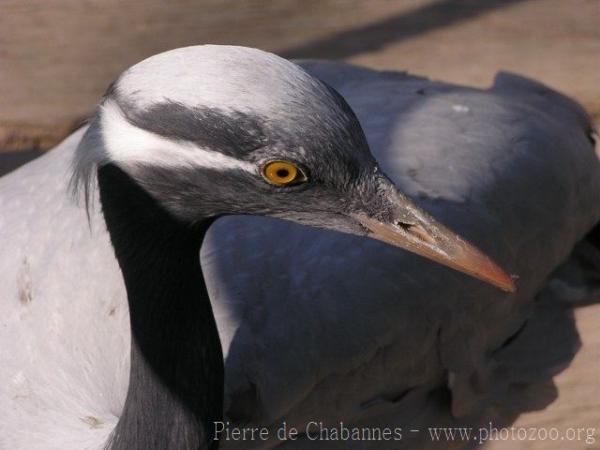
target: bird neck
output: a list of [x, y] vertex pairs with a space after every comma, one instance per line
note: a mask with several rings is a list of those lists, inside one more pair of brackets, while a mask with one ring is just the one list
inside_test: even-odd
[[199, 249], [205, 233], [212, 220], [207, 218], [192, 227], [175, 219], [125, 173], [113, 164], [99, 168], [98, 177], [103, 212], [114, 250], [123, 274], [128, 298], [132, 336], [129, 388], [123, 412], [107, 446], [111, 450], [134, 449], [209, 449], [213, 440], [214, 422], [222, 420], [224, 372], [222, 351], [214, 317], [199, 262]]

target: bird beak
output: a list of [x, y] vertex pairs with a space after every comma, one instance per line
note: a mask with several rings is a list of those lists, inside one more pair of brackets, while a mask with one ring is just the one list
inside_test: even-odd
[[464, 239], [439, 223], [429, 215], [415, 206], [403, 195], [399, 193], [394, 189], [387, 191], [392, 195], [386, 195], [388, 205], [391, 200], [390, 213], [385, 215], [385, 219], [378, 219], [362, 213], [350, 213], [352, 217], [368, 230], [366, 236], [409, 251], [493, 285], [507, 292], [516, 292], [516, 287], [512, 278], [491, 259]]

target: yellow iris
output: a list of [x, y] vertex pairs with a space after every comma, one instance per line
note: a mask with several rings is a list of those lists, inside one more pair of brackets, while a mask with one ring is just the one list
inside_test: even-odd
[[266, 164], [263, 169], [263, 177], [269, 182], [278, 186], [285, 186], [304, 181], [306, 181], [306, 177], [300, 168], [289, 162], [283, 161], [273, 161]]

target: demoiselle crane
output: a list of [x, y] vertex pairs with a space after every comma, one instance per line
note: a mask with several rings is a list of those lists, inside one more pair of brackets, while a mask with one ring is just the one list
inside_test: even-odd
[[[574, 103], [536, 83], [509, 75], [500, 76], [491, 90], [482, 91], [441, 84], [397, 73], [377, 72], [340, 64], [307, 62], [300, 67], [264, 52], [236, 47], [202, 46], [175, 50], [150, 58], [128, 70], [112, 85], [89, 126], [71, 136], [54, 151], [1, 179], [2, 257], [0, 448], [198, 448], [218, 436], [222, 448], [313, 448], [316, 429], [341, 424], [370, 427], [407, 426], [443, 416], [464, 417], [485, 409], [513, 380], [500, 350], [526, 335], [534, 298], [544, 281], [600, 217], [598, 164], [585, 114]], [[512, 291], [512, 280], [490, 260], [399, 194], [388, 177], [429, 211], [466, 235], [520, 277], [518, 294], [509, 294], [428, 263], [365, 236], [403, 247]], [[358, 440], [350, 442], [321, 442], [316, 445], [349, 448], [398, 448], [399, 442]], [[75, 187], [84, 192], [90, 216], [67, 195], [72, 160]], [[240, 440], [227, 430], [243, 425], [245, 429], [266, 429], [265, 439]], [[207, 226], [223, 214], [255, 214], [287, 219], [229, 217]], [[301, 430], [298, 439], [282, 439], [281, 424]], [[339, 90], [355, 112], [367, 136], [341, 96], [309, 73]], [[223, 420], [223, 346], [225, 358], [225, 416]], [[206, 232], [200, 271], [198, 250]], [[340, 232], [318, 231], [293, 222]]]

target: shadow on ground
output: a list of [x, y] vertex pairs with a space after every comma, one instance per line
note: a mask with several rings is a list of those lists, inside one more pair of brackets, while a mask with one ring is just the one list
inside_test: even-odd
[[410, 12], [397, 15], [372, 24], [341, 32], [325, 38], [314, 40], [298, 46], [282, 50], [278, 53], [287, 58], [317, 58], [340, 59], [347, 58], [362, 53], [376, 51], [387, 45], [437, 29], [476, 18], [481, 15], [496, 9], [504, 8], [527, 0], [446, 0], [425, 5]]
[[4, 175], [14, 170], [20, 166], [30, 161], [43, 154], [43, 152], [38, 150], [28, 150], [26, 151], [4, 152], [0, 153], [0, 176]]

